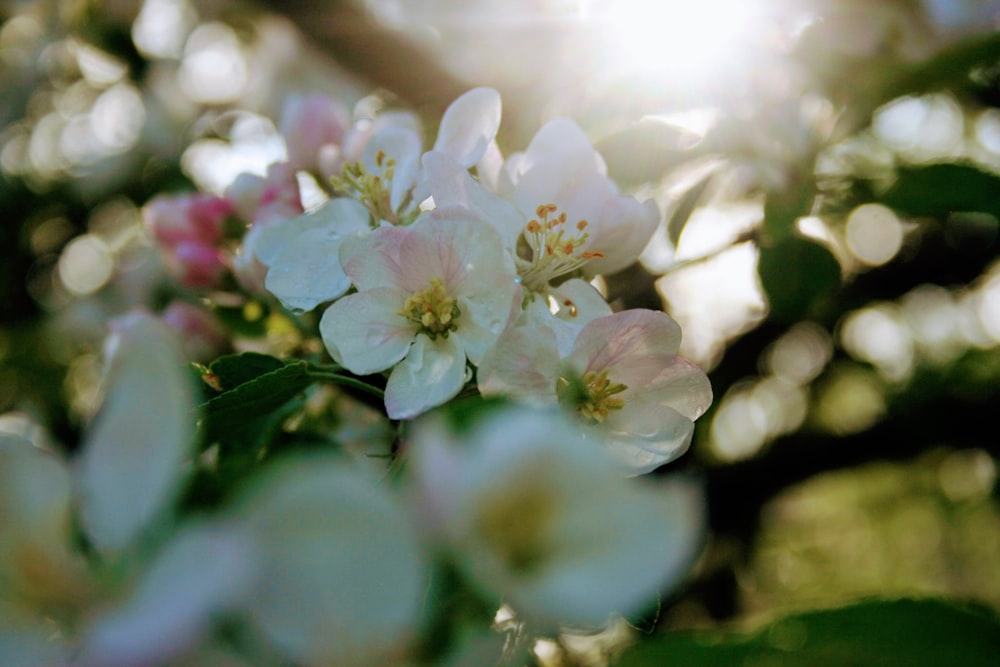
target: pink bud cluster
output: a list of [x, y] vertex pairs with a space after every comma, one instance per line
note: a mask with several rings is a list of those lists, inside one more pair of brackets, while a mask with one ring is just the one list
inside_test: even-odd
[[213, 288], [219, 286], [228, 269], [226, 255], [222, 248], [224, 237], [223, 225], [227, 217], [233, 213], [233, 208], [228, 200], [214, 195], [202, 193], [187, 193], [179, 195], [159, 195], [147, 204], [143, 212], [143, 220], [146, 227], [164, 250], [168, 268], [183, 286], [198, 289]]

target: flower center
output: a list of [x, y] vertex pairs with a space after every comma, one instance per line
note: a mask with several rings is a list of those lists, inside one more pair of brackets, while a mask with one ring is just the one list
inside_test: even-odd
[[625, 384], [612, 382], [608, 377], [608, 370], [599, 372], [587, 371], [582, 377], [560, 377], [557, 386], [557, 393], [561, 401], [578, 410], [581, 416], [591, 424], [604, 423], [611, 411], [623, 409], [625, 403], [623, 399], [616, 396], [629, 388]]
[[381, 220], [385, 220], [395, 225], [402, 222], [391, 204], [391, 190], [396, 164], [396, 160], [387, 157], [383, 151], [376, 153], [375, 162], [378, 172], [370, 173], [362, 162], [345, 164], [339, 177], [335, 176], [331, 179], [334, 190], [339, 194], [351, 197], [360, 202], [372, 214], [372, 226], [376, 228]]
[[404, 317], [418, 327], [418, 333], [424, 333], [433, 341], [439, 335], [447, 338], [449, 333], [457, 329], [457, 320], [461, 314], [460, 310], [455, 299], [449, 296], [441, 278], [432, 278], [427, 289], [411, 294], [398, 314]]
[[588, 221], [581, 219], [574, 224], [575, 232], [567, 227], [567, 215], [554, 204], [543, 204], [536, 209], [537, 218], [529, 221], [525, 226], [518, 240], [516, 264], [522, 284], [536, 292], [545, 292], [552, 280], [576, 271], [590, 260], [604, 257], [604, 253], [597, 251], [583, 251], [582, 247], [590, 236], [586, 231]]

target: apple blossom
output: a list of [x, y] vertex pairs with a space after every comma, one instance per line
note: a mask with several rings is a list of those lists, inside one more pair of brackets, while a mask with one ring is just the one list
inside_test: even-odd
[[386, 487], [339, 458], [311, 457], [285, 463], [269, 473], [248, 491], [235, 511], [234, 519], [242, 524], [246, 535], [257, 544], [260, 561], [257, 583], [246, 606], [251, 622], [281, 651], [299, 664], [357, 666], [399, 663], [399, 653], [406, 649], [416, 630], [425, 584], [424, 558], [413, 527]]
[[343, 270], [359, 291], [337, 300], [324, 314], [319, 326], [324, 342], [334, 359], [355, 374], [366, 375], [391, 369], [385, 395], [387, 412], [392, 419], [408, 419], [455, 396], [466, 382], [466, 362], [478, 363], [508, 323], [517, 293], [513, 265], [492, 228], [457, 211], [438, 211], [426, 215], [410, 228], [383, 227], [341, 248]]
[[431, 538], [438, 540], [471, 584], [493, 600], [506, 602], [524, 619], [542, 624], [602, 625], [613, 613], [632, 613], [662, 588], [674, 585], [691, 565], [701, 539], [704, 517], [698, 494], [687, 484], [673, 483], [654, 485], [618, 474], [606, 454], [592, 439], [582, 436], [578, 424], [559, 413], [511, 407], [488, 417], [459, 442], [439, 419], [418, 424], [406, 450], [414, 477], [414, 504]]
[[589, 277], [620, 270], [635, 261], [651, 236], [660, 217], [656, 204], [651, 200], [641, 203], [630, 197], [619, 195], [615, 186], [607, 177], [605, 164], [576, 124], [566, 118], [548, 122], [535, 136], [526, 151], [510, 156], [499, 175], [496, 194], [474, 179], [451, 157], [435, 150], [422, 157], [429, 188], [437, 206], [463, 206], [495, 226], [515, 259], [522, 284], [531, 291], [543, 294], [568, 277], [579, 276]]
[[707, 376], [693, 363], [677, 355], [681, 336], [679, 326], [663, 312], [635, 309], [601, 317], [584, 325], [569, 354], [559, 351], [554, 334], [538, 335], [536, 329], [515, 326], [503, 334], [478, 367], [477, 383], [481, 393], [548, 402], [566, 402], [611, 450], [630, 473], [643, 474], [679, 456], [687, 447], [693, 433], [693, 422], [711, 405], [712, 393]]
[[291, 95], [285, 101], [280, 115], [279, 130], [286, 143], [288, 154], [288, 162], [297, 170], [319, 172], [320, 156], [332, 150], [338, 150], [351, 123], [349, 110], [344, 104], [325, 95], [319, 93], [307, 95]]

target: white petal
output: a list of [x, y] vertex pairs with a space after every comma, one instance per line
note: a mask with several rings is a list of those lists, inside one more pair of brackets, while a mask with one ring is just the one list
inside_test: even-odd
[[[700, 495], [688, 485], [653, 489], [636, 480], [622, 477], [598, 443], [583, 438], [575, 425], [557, 413], [513, 409], [488, 418], [447, 456], [437, 451], [450, 445], [433, 446], [426, 438], [441, 441], [433, 429], [416, 429], [409, 449], [420, 495], [416, 506], [435, 515], [428, 523], [450, 545], [460, 568], [481, 591], [509, 602], [522, 617], [541, 623], [599, 625], [614, 613], [630, 613], [650, 601], [665, 586], [674, 584], [690, 566], [703, 537], [704, 513]], [[434, 473], [442, 457], [449, 462], [447, 476]]]
[[29, 541], [61, 552], [68, 543], [70, 535], [69, 516], [71, 500], [71, 482], [69, 469], [59, 458], [34, 446], [28, 441], [16, 436], [0, 434], [0, 518], [0, 565], [5, 560], [11, 547]]
[[0, 604], [0, 663], [5, 667], [58, 667], [70, 664], [70, 648], [52, 637], [52, 627], [32, 619], [27, 619], [22, 616], [11, 613]]
[[424, 588], [424, 564], [414, 531], [385, 488], [378, 486], [359, 469], [337, 461], [316, 458], [297, 461], [273, 472], [245, 498], [244, 514], [262, 549], [262, 577], [250, 610], [258, 629], [296, 662], [317, 665], [358, 665], [397, 664], [392, 655], [409, 641], [417, 621]]
[[560, 308], [552, 320], [551, 325], [557, 336], [560, 357], [565, 357], [569, 355], [577, 338], [585, 326], [594, 320], [612, 314], [611, 308], [600, 293], [589, 283], [581, 279], [571, 279], [550, 291]]
[[107, 376], [107, 393], [100, 412], [90, 427], [78, 461], [78, 495], [83, 526], [95, 546], [101, 551], [114, 552], [127, 546], [137, 534], [162, 512], [172, 497], [193, 443], [194, 427], [194, 398], [189, 374], [173, 333], [154, 316], [135, 312], [120, 322], [116, 348], [110, 358]]
[[286, 221], [270, 225], [255, 226], [254, 229], [260, 228], [253, 249], [254, 253], [263, 264], [270, 267], [286, 246], [308, 231], [321, 228], [330, 230], [332, 234], [343, 237], [368, 229], [369, 213], [359, 202], [348, 198], [332, 198], [315, 210]]
[[160, 663], [174, 658], [193, 648], [210, 630], [213, 617], [235, 608], [248, 599], [257, 576], [256, 545], [233, 525], [218, 524], [188, 527], [171, 540], [145, 573], [132, 597], [123, 604], [101, 615], [85, 632], [80, 658], [81, 665], [112, 667]]
[[694, 430], [693, 422], [668, 407], [645, 403], [640, 409], [634, 400], [626, 402], [626, 408], [619, 413], [613, 413], [603, 425], [593, 427], [595, 431], [628, 474], [635, 475], [645, 474], [664, 464], [681, 456], [688, 449]]
[[641, 386], [650, 382], [664, 365], [673, 361], [681, 341], [681, 331], [679, 325], [663, 312], [641, 309], [632, 309], [594, 320], [581, 331], [569, 360], [581, 372], [610, 370], [610, 377], [629, 386]]
[[409, 419], [449, 400], [459, 393], [464, 383], [466, 364], [465, 355], [452, 338], [437, 337], [433, 342], [426, 335], [420, 334], [416, 338], [405, 359], [393, 369], [386, 386], [385, 401], [388, 416], [392, 419]]
[[514, 327], [505, 332], [494, 347], [482, 360], [477, 371], [477, 385], [482, 395], [505, 395], [516, 399], [535, 402], [550, 403], [556, 401], [556, 382], [558, 378], [559, 358], [555, 335], [549, 327]]
[[340, 263], [339, 252], [342, 237], [328, 229], [314, 229], [301, 234], [285, 246], [284, 250], [273, 260], [265, 281], [265, 287], [280, 300], [283, 305], [294, 312], [308, 312], [323, 302], [331, 300], [346, 293], [351, 284]]
[[398, 313], [404, 305], [407, 296], [391, 288], [378, 288], [344, 297], [333, 304], [324, 313], [319, 326], [321, 335], [327, 347], [336, 350], [341, 363], [352, 372], [361, 375], [369, 375], [392, 367], [406, 355], [414, 336], [414, 326]]
[[616, 272], [634, 263], [645, 248], [661, 219], [659, 208], [653, 200], [647, 200], [641, 204], [631, 197], [616, 196], [606, 201], [596, 218], [600, 224], [594, 226], [592, 238], [588, 242], [588, 247], [604, 252], [605, 257], [593, 260], [584, 267], [586, 275], [591, 276]]
[[440, 209], [458, 205], [467, 209], [480, 219], [486, 221], [500, 234], [504, 247], [513, 250], [518, 236], [528, 219], [510, 203], [489, 191], [476, 181], [446, 154], [432, 151], [424, 155], [423, 162], [428, 183], [436, 205]]
[[395, 164], [390, 193], [390, 205], [394, 211], [398, 210], [404, 199], [415, 185], [420, 164], [421, 143], [419, 134], [411, 128], [389, 125], [378, 130], [369, 141], [365, 149], [365, 165], [368, 172], [377, 175], [383, 172], [376, 162], [376, 157], [381, 153], [385, 159], [394, 160]]
[[464, 93], [451, 104], [443, 115], [434, 150], [447, 153], [465, 169], [471, 168], [481, 159], [496, 135], [501, 121], [501, 98], [497, 91], [491, 88], [479, 87]]

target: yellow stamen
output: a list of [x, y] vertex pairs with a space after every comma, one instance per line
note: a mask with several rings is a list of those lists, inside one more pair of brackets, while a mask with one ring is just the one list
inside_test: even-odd
[[457, 329], [457, 320], [461, 314], [455, 298], [449, 296], [441, 278], [431, 278], [429, 288], [414, 293], [409, 296], [398, 313], [417, 326], [417, 333], [423, 333], [433, 340], [439, 335], [447, 338], [449, 333]]

